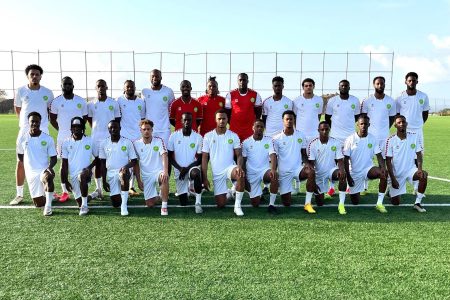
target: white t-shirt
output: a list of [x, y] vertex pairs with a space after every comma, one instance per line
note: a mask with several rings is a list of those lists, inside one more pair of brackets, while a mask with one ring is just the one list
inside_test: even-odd
[[202, 148], [202, 152], [209, 153], [210, 160], [213, 174], [221, 174], [226, 169], [232, 165], [235, 165], [234, 158], [234, 149], [240, 149], [240, 142], [239, 138], [236, 133], [232, 131], [227, 129], [224, 134], [217, 134], [216, 129], [215, 129], [205, 134]]
[[282, 115], [284, 111], [293, 109], [293, 102], [288, 97], [284, 96], [279, 100], [275, 101], [273, 97], [266, 98], [263, 102], [263, 110], [262, 114], [267, 116], [265, 134], [272, 137], [279, 133], [283, 130], [283, 124]]
[[100, 101], [96, 99], [88, 103], [88, 117], [92, 117], [92, 131], [91, 136], [93, 141], [97, 141], [106, 139], [110, 136], [108, 130], [108, 124], [110, 121], [120, 117], [120, 111], [118, 103], [113, 99], [109, 97], [104, 101]]
[[255, 140], [253, 135], [245, 140], [242, 144], [242, 155], [247, 158], [246, 167], [247, 172], [251, 175], [256, 175], [264, 172], [271, 167], [269, 163], [270, 159], [270, 155], [275, 153], [273, 146], [273, 139], [269, 136], [263, 136], [261, 140]]
[[140, 120], [145, 118], [145, 103], [143, 99], [136, 97], [136, 100], [129, 100], [123, 95], [116, 99], [119, 105], [121, 117], [121, 135], [133, 141], [138, 139], [141, 137], [139, 125]]
[[61, 96], [56, 97], [51, 104], [51, 113], [57, 115], [57, 121], [59, 129], [57, 139], [58, 141], [63, 140], [71, 135], [71, 119], [75, 117], [82, 117], [88, 115], [87, 104], [86, 100], [76, 95], [74, 95], [73, 99], [66, 99], [63, 95], [59, 95]]
[[299, 168], [302, 164], [302, 157], [301, 150], [307, 148], [306, 142], [306, 138], [303, 133], [297, 130], [294, 130], [293, 134], [288, 136], [283, 131], [274, 137], [274, 149], [277, 154], [278, 158], [278, 167], [280, 174], [292, 172]]
[[336, 160], [342, 159], [344, 156], [342, 152], [342, 144], [336, 139], [329, 137], [328, 143], [323, 144], [320, 140], [320, 138], [316, 138], [311, 141], [308, 146], [308, 159], [315, 162], [315, 169], [317, 177], [322, 177], [328, 174], [332, 169], [336, 167]]
[[322, 97], [315, 95], [310, 99], [305, 98], [301, 95], [293, 101], [293, 109], [296, 115], [296, 129], [304, 133], [308, 140], [318, 136], [318, 128], [319, 120], [318, 115], [322, 114], [323, 108], [323, 101]]
[[17, 154], [24, 154], [24, 168], [26, 172], [36, 173], [40, 173], [48, 167], [49, 163], [49, 157], [57, 156], [55, 145], [52, 137], [47, 134], [43, 132], [37, 137], [33, 137], [27, 132], [20, 137], [17, 146]]
[[330, 98], [326, 108], [326, 115], [332, 115], [332, 123], [330, 135], [331, 136], [338, 139], [342, 142], [350, 135], [355, 132], [355, 116], [360, 114], [360, 105], [359, 101], [355, 96], [350, 95], [348, 100], [342, 100], [339, 95]]
[[385, 95], [383, 99], [378, 99], [373, 95], [364, 100], [363, 101], [361, 107], [361, 113], [366, 113], [370, 119], [369, 133], [373, 134], [378, 140], [385, 140], [389, 135], [389, 117], [395, 116], [396, 112], [396, 108], [395, 101], [389, 96]]
[[147, 144], [145, 144], [142, 138], [134, 142], [134, 146], [136, 150], [136, 154], [139, 160], [139, 164], [141, 172], [144, 176], [157, 172], [163, 171], [163, 164], [162, 155], [167, 152], [166, 148], [162, 139], [158, 137], [153, 136], [151, 142]]
[[169, 140], [168, 144], [167, 149], [174, 152], [175, 159], [178, 164], [182, 167], [186, 167], [196, 160], [196, 155], [201, 155], [201, 151], [203, 139], [200, 134], [194, 131], [191, 132], [191, 135], [187, 136], [183, 135], [182, 129], [179, 129], [171, 134]]
[[430, 108], [428, 96], [424, 93], [418, 90], [417, 89], [416, 95], [410, 96], [404, 91], [396, 100], [396, 112], [399, 113], [405, 117], [408, 124], [408, 129], [415, 130], [422, 129], [424, 122], [423, 123], [422, 111], [428, 111]]
[[146, 118], [154, 122], [154, 132], [163, 132], [170, 131], [169, 113], [169, 109], [171, 104], [175, 99], [173, 91], [168, 87], [162, 85], [161, 90], [153, 90], [150, 88], [144, 88], [142, 91], [142, 98], [144, 99], [146, 107]]
[[369, 167], [373, 166], [373, 162], [372, 160], [374, 155], [381, 153], [381, 149], [379, 147], [378, 141], [373, 135], [369, 133], [366, 137], [359, 137], [357, 133], [355, 132], [346, 139], [344, 145], [344, 155], [350, 157], [350, 161], [351, 163], [350, 168], [351, 172], [358, 175], [362, 175]]
[[419, 135], [408, 131], [406, 139], [402, 140], [395, 134], [390, 136], [387, 140], [386, 145], [386, 157], [392, 157], [392, 162], [395, 176], [402, 176], [406, 175], [411, 169], [415, 167], [415, 159], [417, 153], [423, 151], [423, 145]]
[[27, 118], [28, 114], [34, 111], [38, 112], [42, 116], [40, 128], [44, 131], [48, 131], [48, 111], [54, 98], [53, 92], [49, 89], [45, 87], [41, 86], [39, 90], [32, 90], [26, 85], [17, 89], [16, 94], [14, 101], [14, 107], [20, 107], [21, 109], [19, 117], [19, 126], [25, 133], [29, 128], [29, 124]]
[[99, 159], [106, 159], [106, 167], [108, 171], [118, 171], [127, 164], [131, 160], [137, 158], [132, 142], [128, 139], [121, 137], [118, 142], [112, 142], [110, 137], [105, 140], [102, 143], [99, 150]]
[[63, 142], [62, 147], [62, 159], [68, 159], [69, 172], [69, 176], [72, 178], [76, 177], [83, 169], [88, 167], [92, 161], [93, 153], [93, 144], [91, 138], [87, 136], [83, 136], [80, 140], [76, 140], [72, 137], [70, 137]]

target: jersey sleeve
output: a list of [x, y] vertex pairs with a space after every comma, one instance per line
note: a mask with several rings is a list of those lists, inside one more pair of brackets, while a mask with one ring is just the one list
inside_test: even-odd
[[247, 157], [248, 155], [247, 149], [248, 145], [247, 147], [247, 143], [245, 140], [242, 144], [242, 155], [243, 157]]
[[145, 119], [146, 115], [146, 107], [145, 102], [143, 99], [142, 101], [141, 104], [142, 102], [140, 113], [141, 120], [144, 119]]
[[228, 93], [225, 98], [225, 108], [227, 109], [231, 109], [231, 95], [232, 94]]
[[274, 154], [276, 154], [274, 147], [274, 140], [272, 139], [270, 139], [269, 146], [269, 155]]
[[381, 149], [379, 145], [379, 144], [375, 138], [372, 141], [372, 142], [374, 146], [374, 154], [376, 155], [381, 153]]
[[14, 106], [17, 107], [22, 107], [22, 99], [21, 90], [20, 88], [16, 90], [14, 101]]
[[394, 101], [396, 100], [392, 101], [392, 105], [390, 109], [389, 110], [389, 116], [391, 116], [391, 117], [396, 115], [397, 111], [396, 113], [396, 101]]
[[50, 113], [54, 114], [58, 114], [58, 106], [56, 105], [56, 101], [52, 101], [52, 103], [50, 109]]
[[175, 119], [176, 117], [177, 101], [173, 101], [169, 107], [169, 119]]
[[92, 118], [93, 116], [93, 104], [92, 102], [88, 102], [87, 105], [88, 117]]
[[47, 153], [49, 157], [57, 156], [57, 154], [55, 144], [52, 137], [49, 136], [48, 140], [47, 149]]
[[160, 146], [159, 149], [159, 154], [162, 155], [165, 153], [167, 153], [167, 150], [163, 140], [161, 139], [159, 139]]
[[327, 103], [326, 110], [325, 114], [326, 113], [328, 115], [332, 115], [333, 113], [333, 109], [334, 97], [330, 99], [329, 99]]
[[268, 98], [264, 100], [262, 104], [262, 115], [267, 116], [268, 114], [268, 105], [267, 100], [270, 98]]
[[421, 152], [424, 150], [423, 147], [423, 141], [421, 137], [419, 136], [417, 136], [417, 140], [416, 142], [417, 146], [416, 149], [416, 153]]
[[316, 153], [314, 145], [314, 140], [312, 141], [308, 144], [307, 152], [308, 160], [316, 160]]
[[200, 134], [199, 136], [198, 134], [197, 144], [197, 148], [196, 152], [197, 154], [201, 154], [202, 153], [202, 149], [203, 139]]
[[200, 104], [201, 103], [197, 101], [196, 104], [196, 106], [198, 110], [196, 115], [196, 119], [203, 119], [203, 106]]
[[64, 159], [68, 159], [69, 152], [68, 150], [68, 146], [69, 140], [65, 140], [62, 145], [62, 149], [60, 150], [62, 150], [61, 157]]
[[114, 117], [116, 118], [120, 118], [121, 116], [120, 107], [118, 101], [114, 101]]
[[398, 114], [400, 113], [401, 107], [401, 96], [397, 97], [399, 98], [396, 98], [394, 102], [395, 102], [396, 112]]
[[204, 137], [202, 145], [202, 147], [201, 151], [207, 153], [211, 152], [210, 151], [209, 143], [210, 138], [210, 134], [208, 132]]
[[86, 100], [84, 98], [80, 98], [83, 100], [82, 109], [82, 116], [84, 116], [88, 115], [88, 108]]
[[367, 114], [368, 112], [368, 100], [367, 98], [363, 100], [361, 106], [361, 113], [363, 113]]
[[385, 156], [387, 157], [391, 157], [393, 156], [392, 141], [389, 137], [386, 142], [386, 149]]
[[137, 157], [135, 149], [133, 143], [131, 141], [127, 140], [128, 148], [129, 150], [128, 155], [130, 160], [137, 159]]
[[50, 109], [51, 107], [51, 105], [54, 99], [54, 95], [52, 91], [51, 90], [47, 90], [49, 91], [49, 94], [47, 102], [47, 108]]
[[306, 149], [307, 147], [308, 146], [306, 142], [306, 138], [304, 134], [302, 133], [300, 133], [300, 137], [302, 140], [301, 145], [301, 149]]
[[262, 105], [262, 101], [261, 97], [259, 93], [256, 93], [256, 97], [255, 101], [254, 106], [257, 106], [258, 107]]
[[233, 136], [233, 149], [240, 149], [241, 147], [241, 143], [239, 138], [237, 134], [234, 133]]
[[167, 148], [168, 151], [174, 151], [174, 139], [175, 133], [172, 133], [169, 138]]
[[276, 155], [277, 153], [277, 156], [279, 152], [278, 141], [274, 139], [273, 142], [273, 149]]
[[355, 102], [354, 105], [355, 105], [354, 114], [355, 116], [360, 114], [361, 112], [361, 104], [357, 98], [355, 96], [354, 101]]
[[347, 138], [344, 143], [343, 151], [343, 155], [350, 157], [351, 153], [351, 147], [352, 141], [351, 136]]
[[106, 154], [104, 150], [105, 144], [106, 144], [106, 140], [101, 142], [98, 150], [98, 154], [100, 159], [106, 159]]
[[169, 96], [169, 100], [168, 103], [169, 105], [173, 103], [175, 99], [175, 97], [174, 93], [172, 89], [169, 89], [169, 94], [168, 92]]
[[429, 99], [427, 95], [425, 93], [424, 98], [424, 103], [422, 111], [428, 111], [430, 110]]
[[335, 145], [336, 149], [335, 154], [335, 158], [336, 160], [343, 159], [344, 157], [344, 155], [342, 145], [340, 142], [336, 141]]
[[24, 154], [24, 150], [23, 145], [24, 135], [22, 135], [19, 139], [16, 145], [16, 150], [17, 154]]

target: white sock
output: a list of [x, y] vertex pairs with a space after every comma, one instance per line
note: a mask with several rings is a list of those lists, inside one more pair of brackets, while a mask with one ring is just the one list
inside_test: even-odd
[[195, 193], [195, 204], [197, 204], [201, 205], [201, 195], [203, 194], [199, 193]]
[[245, 192], [241, 192], [237, 191], [236, 192], [235, 207], [240, 207], [241, 205], [242, 200], [244, 193]]
[[61, 183], [62, 192], [64, 193], [68, 193], [68, 191], [66, 187], [66, 184], [65, 183]]
[[294, 188], [295, 190], [299, 190], [300, 188], [300, 182], [294, 179]]
[[167, 200], [162, 200], [162, 208], [168, 208], [168, 204]]
[[21, 186], [16, 186], [16, 190], [17, 196], [23, 197], [24, 186], [23, 185]]
[[121, 208], [125, 208], [126, 210], [127, 206], [127, 205], [129, 193], [128, 191], [122, 191], [120, 192], [122, 201], [121, 206]]
[[417, 191], [418, 190], [419, 182], [418, 180], [414, 181], [413, 182], [414, 190]]
[[270, 197], [269, 202], [270, 200], [270, 205], [275, 205], [275, 203], [277, 195], [278, 194], [274, 193], [276, 194], [270, 193]]
[[339, 191], [339, 204], [343, 204], [345, 203], [346, 193], [345, 191]]
[[386, 193], [381, 193], [379, 192], [378, 194], [377, 205], [382, 205], [385, 194]]
[[416, 198], [415, 204], [421, 204], [422, 199], [426, 196], [425, 195], [421, 193], [418, 192]]
[[264, 186], [265, 188], [269, 188], [270, 184], [271, 183], [264, 183]]
[[313, 196], [313, 192], [306, 192], [305, 203], [305, 205], [310, 204], [311, 204], [312, 196]]
[[50, 207], [51, 209], [53, 197], [53, 192], [45, 192], [45, 199], [46, 197], [45, 205], [46, 207]]
[[102, 178], [95, 178], [95, 182], [97, 191], [100, 193], [101, 193], [102, 189]]
[[231, 188], [232, 189], [230, 189], [232, 193], [235, 193], [236, 191], [235, 183], [234, 185], [233, 183]]
[[88, 198], [86, 197], [81, 197], [82, 201], [82, 205], [83, 207], [87, 207], [88, 205]]
[[129, 183], [129, 189], [130, 189], [134, 188], [134, 184], [135, 178], [134, 174], [131, 174], [131, 175]]

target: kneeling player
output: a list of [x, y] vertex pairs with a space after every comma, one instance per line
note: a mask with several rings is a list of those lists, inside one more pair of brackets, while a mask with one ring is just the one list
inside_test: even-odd
[[38, 112], [30, 112], [27, 117], [30, 128], [29, 132], [25, 133], [18, 139], [17, 148], [18, 160], [24, 164], [25, 174], [29, 189], [33, 202], [36, 207], [41, 207], [45, 205], [43, 213], [45, 217], [52, 215], [52, 211], [51, 207], [53, 198], [55, 173], [53, 169], [57, 161], [57, 155], [55, 145], [52, 137], [40, 130], [41, 116]]
[[[387, 186], [387, 173], [384, 160], [381, 153], [377, 139], [371, 134], [367, 132], [370, 125], [370, 119], [365, 115], [358, 116], [357, 125], [358, 131], [349, 136], [346, 140], [344, 146], [344, 162], [347, 175], [347, 181], [350, 188], [350, 199], [354, 205], [359, 204], [360, 194], [364, 189], [366, 180], [380, 179], [377, 203], [375, 207], [380, 213], [386, 213], [387, 211], [383, 204], [383, 200]], [[373, 166], [372, 158], [376, 155], [379, 167]]]
[[[284, 128], [282, 132], [274, 137], [274, 148], [278, 158], [278, 164], [280, 191], [283, 205], [290, 206], [291, 202], [292, 179], [307, 180], [306, 189], [307, 190], [305, 200], [304, 210], [309, 213], [316, 213], [311, 204], [312, 196], [315, 189], [315, 174], [313, 166], [309, 162], [307, 158], [306, 147], [306, 138], [302, 133], [294, 128], [296, 115], [293, 111], [289, 110], [282, 113], [283, 124]], [[301, 165], [303, 160], [304, 166]]]
[[[425, 192], [427, 184], [427, 179], [428, 173], [422, 169], [423, 161], [422, 151], [423, 151], [422, 141], [420, 135], [415, 133], [407, 132], [407, 122], [403, 115], [396, 116], [394, 125], [397, 130], [396, 134], [389, 137], [386, 144], [386, 160], [387, 166], [391, 180], [391, 186], [389, 192], [392, 204], [397, 205], [400, 203], [400, 195], [406, 193], [406, 182], [419, 181], [418, 190], [414, 207], [417, 211], [422, 213], [427, 211], [422, 206], [421, 202]], [[417, 168], [414, 161], [416, 155], [417, 157]]]
[[79, 215], [82, 216], [88, 214], [88, 188], [92, 175], [92, 169], [95, 165], [95, 160], [91, 162], [93, 155], [93, 144], [91, 138], [84, 135], [85, 131], [85, 121], [80, 117], [74, 117], [71, 121], [71, 136], [62, 143], [62, 155], [61, 182], [65, 185], [68, 190], [72, 192], [80, 208]]
[[147, 207], [152, 207], [155, 205], [158, 198], [158, 193], [156, 187], [159, 184], [162, 199], [161, 214], [163, 216], [168, 216], [168, 200], [169, 186], [168, 182], [169, 178], [168, 173], [168, 157], [166, 148], [162, 139], [158, 137], [153, 137], [153, 131], [154, 123], [149, 120], [145, 119], [140, 121], [140, 129], [142, 138], [134, 142], [136, 153], [138, 158], [138, 162], [135, 166], [134, 173], [135, 173], [139, 188], [144, 192], [144, 198]]
[[346, 194], [346, 178], [343, 159], [342, 146], [340, 142], [335, 138], [329, 137], [330, 129], [329, 123], [325, 121], [320, 122], [318, 127], [319, 137], [312, 139], [308, 146], [308, 159], [315, 167], [316, 179], [316, 183], [318, 190], [315, 198], [318, 206], [323, 206], [324, 194], [328, 189], [328, 183], [331, 181], [339, 181], [339, 203], [338, 210], [340, 214], [346, 214], [344, 205]]
[[127, 205], [129, 193], [130, 168], [134, 167], [137, 161], [135, 151], [132, 142], [129, 140], [120, 136], [120, 131], [121, 129], [119, 121], [115, 120], [111, 120], [108, 124], [108, 130], [111, 136], [103, 142], [99, 150], [99, 157], [101, 160], [103, 184], [103, 187], [106, 192], [110, 192], [110, 196], [113, 208], [121, 207], [121, 215], [126, 216], [129, 214]]
[[[245, 173], [247, 174], [246, 179], [247, 190], [249, 191], [251, 202], [254, 208], [259, 206], [262, 193], [261, 183], [265, 184], [270, 183], [270, 202], [268, 207], [268, 211], [273, 214], [277, 213], [276, 207], [274, 206], [278, 190], [278, 175], [276, 170], [277, 162], [276, 154], [273, 148], [273, 141], [271, 137], [263, 135], [264, 129], [264, 122], [259, 119], [254, 122], [253, 128], [254, 134], [243, 142], [242, 146], [243, 164]], [[271, 163], [269, 167], [269, 159]]]

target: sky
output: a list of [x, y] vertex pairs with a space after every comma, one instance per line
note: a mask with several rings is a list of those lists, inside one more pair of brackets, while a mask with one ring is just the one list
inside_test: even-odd
[[[250, 52], [309, 53], [366, 53], [366, 61], [371, 53], [395, 53], [392, 63], [392, 54], [372, 55], [372, 70], [390, 70], [393, 65], [392, 96], [398, 95], [404, 88], [404, 75], [411, 70], [419, 74], [419, 89], [427, 93], [430, 98], [450, 100], [447, 90], [450, 84], [450, 0], [420, 1], [392, 0], [362, 1], [286, 1], [236, 0], [218, 1], [100, 1], [8, 1], [0, 0], [1, 9], [0, 24], [0, 51], [41, 51], [64, 50], [157, 52], [198, 53], [228, 52], [239, 53]], [[326, 58], [329, 70], [342, 65], [344, 56], [335, 57], [331, 55]], [[0, 70], [11, 70], [11, 64], [6, 52], [0, 52]], [[0, 88], [9, 88], [11, 72], [0, 72]], [[322, 68], [322, 59], [312, 56], [304, 58], [311, 68]], [[327, 92], [338, 88], [338, 76], [330, 75], [326, 84]], [[261, 55], [257, 58], [257, 68], [263, 68], [264, 64], [273, 64], [273, 57]], [[249, 57], [241, 56], [233, 65], [233, 72], [238, 72], [239, 63], [247, 70]], [[349, 80], [366, 87], [370, 86], [369, 77], [364, 74], [362, 79], [354, 76]], [[15, 69], [23, 70], [27, 63], [34, 63], [33, 58], [15, 60]], [[257, 82], [258, 88], [270, 90], [270, 79], [268, 75]], [[353, 68], [368, 70], [367, 62], [359, 58], [353, 61]], [[55, 56], [42, 62], [44, 69], [52, 68], [50, 64], [59, 64], [59, 59]], [[285, 56], [279, 65], [297, 64], [296, 57]], [[204, 75], [193, 84], [194, 90], [203, 90]], [[18, 72], [15, 85], [26, 84], [26, 78]], [[44, 77], [42, 84], [58, 86], [50, 76]], [[106, 59], [98, 56], [93, 63], [101, 64]], [[144, 81], [136, 82], [138, 86], [148, 84], [147, 73]], [[175, 59], [171, 62], [181, 68], [182, 61]], [[224, 93], [233, 82], [221, 85]], [[218, 62], [230, 59], [225, 57], [217, 57]], [[310, 74], [318, 78], [321, 82], [321, 74]], [[137, 67], [148, 71], [150, 66]]]

